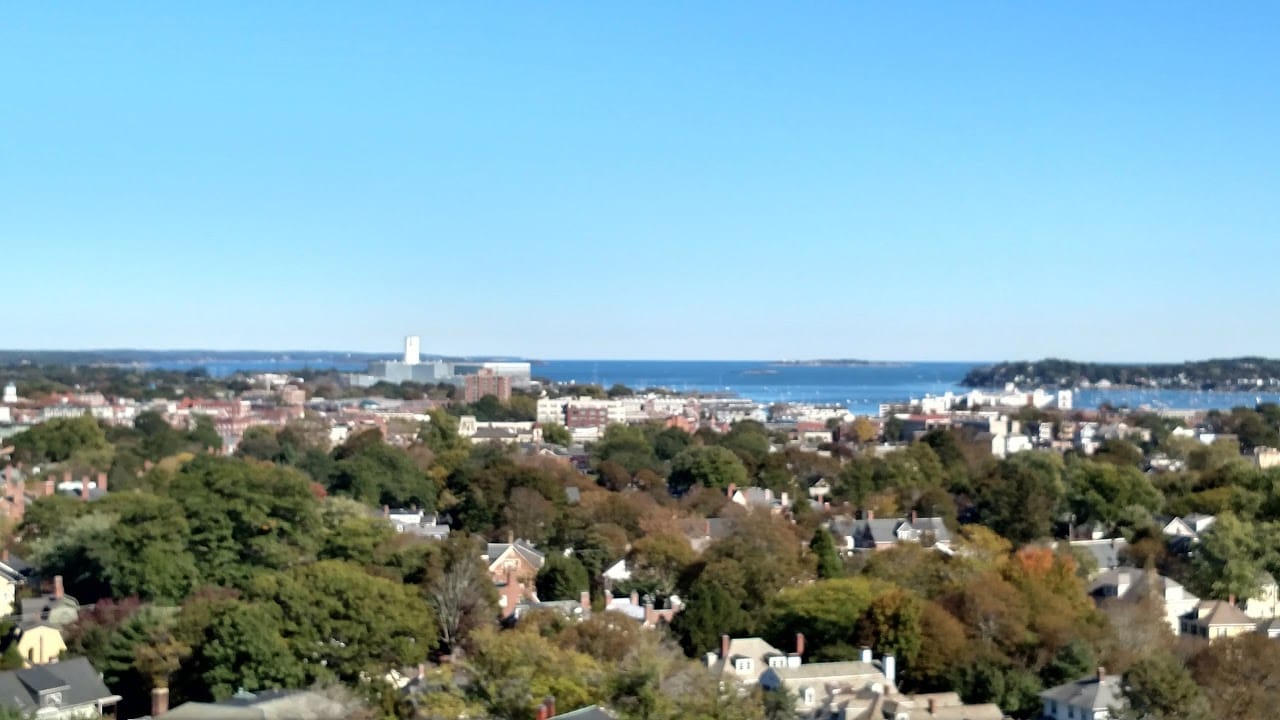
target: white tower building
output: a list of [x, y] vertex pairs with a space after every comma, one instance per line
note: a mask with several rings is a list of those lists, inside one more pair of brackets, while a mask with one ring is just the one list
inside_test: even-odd
[[12, 404], [18, 402], [17, 390], [16, 385], [11, 382], [6, 384], [3, 391], [3, 402], [7, 404]]
[[420, 340], [419, 336], [406, 336], [405, 341], [403, 362], [407, 365], [417, 365], [420, 361]]

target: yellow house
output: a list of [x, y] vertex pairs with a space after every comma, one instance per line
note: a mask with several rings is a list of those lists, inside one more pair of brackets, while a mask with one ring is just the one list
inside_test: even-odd
[[1257, 622], [1248, 616], [1235, 605], [1233, 597], [1227, 601], [1203, 601], [1181, 618], [1181, 634], [1198, 636], [1211, 641], [1256, 631]]
[[27, 667], [55, 662], [66, 649], [66, 645], [59, 629], [50, 625], [42, 623], [26, 627], [18, 643], [17, 648]]

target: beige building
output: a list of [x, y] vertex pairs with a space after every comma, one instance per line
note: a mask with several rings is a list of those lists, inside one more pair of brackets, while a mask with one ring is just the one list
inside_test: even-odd
[[55, 662], [67, 648], [60, 629], [46, 623], [40, 623], [23, 629], [22, 635], [18, 642], [17, 649], [27, 667]]

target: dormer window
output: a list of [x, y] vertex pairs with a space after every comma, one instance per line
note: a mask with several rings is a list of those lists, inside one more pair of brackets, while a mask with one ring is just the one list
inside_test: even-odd
[[783, 656], [771, 656], [768, 661], [770, 667], [779, 668], [786, 667], [786, 658]]
[[61, 705], [63, 701], [63, 696], [62, 692], [52, 692], [42, 697], [42, 705], [45, 707], [56, 707]]
[[809, 705], [813, 705], [816, 701], [816, 695], [815, 690], [811, 687], [805, 687], [803, 690], [802, 696], [804, 704]]
[[750, 672], [753, 668], [753, 661], [749, 658], [738, 658], [735, 662], [735, 669], [740, 672]]

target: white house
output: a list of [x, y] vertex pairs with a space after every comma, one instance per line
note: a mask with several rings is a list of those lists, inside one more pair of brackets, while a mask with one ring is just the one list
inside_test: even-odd
[[1115, 716], [1111, 713], [1112, 708], [1122, 708], [1127, 703], [1122, 688], [1122, 678], [1118, 675], [1106, 675], [1104, 668], [1099, 668], [1096, 674], [1046, 690], [1040, 694], [1043, 705], [1042, 719], [1047, 720], [1112, 720]]

